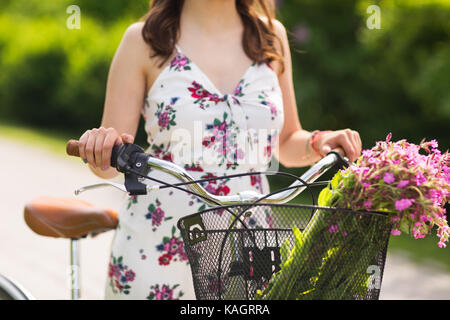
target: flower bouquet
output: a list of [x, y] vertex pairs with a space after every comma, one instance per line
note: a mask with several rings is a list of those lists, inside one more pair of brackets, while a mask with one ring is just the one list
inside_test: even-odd
[[[363, 151], [356, 163], [337, 172], [328, 186], [321, 191], [318, 201], [320, 206], [311, 219], [306, 228], [302, 231], [294, 227], [294, 244], [291, 249], [287, 238], [281, 248], [281, 269], [273, 275], [265, 288], [256, 292], [255, 299], [365, 299], [373, 286], [370, 267], [376, 265], [379, 253], [386, 250], [387, 241], [383, 239], [383, 233], [398, 235], [403, 232], [412, 235], [415, 239], [423, 238], [431, 233], [433, 228], [437, 229], [438, 245], [441, 249], [446, 246], [450, 232], [447, 222], [444, 205], [448, 202], [450, 193], [450, 183], [449, 152], [441, 153], [435, 140], [427, 142], [423, 140], [418, 146], [403, 140], [392, 142], [390, 133], [384, 141], [379, 141], [373, 149]], [[329, 207], [336, 209], [330, 213]]]

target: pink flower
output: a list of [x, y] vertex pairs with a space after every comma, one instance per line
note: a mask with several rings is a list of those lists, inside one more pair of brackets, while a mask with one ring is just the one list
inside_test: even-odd
[[402, 180], [397, 184], [397, 188], [403, 189], [404, 188], [409, 184], [409, 181], [407, 180]]
[[165, 128], [169, 125], [170, 121], [170, 120], [169, 116], [167, 112], [163, 112], [159, 117], [159, 119], [158, 123], [161, 128]]
[[434, 189], [430, 189], [429, 191], [429, 195], [426, 195], [426, 197], [432, 200], [435, 205], [439, 205], [441, 204], [443, 199], [442, 195], [439, 191]]
[[[342, 197], [336, 205], [341, 205], [355, 210], [380, 208], [391, 212], [390, 219], [394, 224], [393, 235], [401, 234], [399, 224], [400, 220], [406, 233], [410, 233], [415, 238], [422, 238], [429, 234], [434, 225], [438, 228], [437, 234], [440, 240], [439, 247], [444, 247], [450, 236], [444, 205], [449, 201], [450, 191], [450, 152], [441, 153], [437, 148], [438, 145], [436, 139], [428, 142], [424, 140], [418, 144], [409, 143], [405, 139], [395, 142], [391, 141], [392, 134], [388, 134], [385, 141], [378, 141], [372, 149], [363, 151], [361, 156], [355, 164], [342, 171], [336, 188], [342, 192]], [[329, 232], [335, 232], [334, 227], [330, 227]], [[426, 151], [425, 155], [422, 151]]]
[[366, 202], [365, 200], [363, 204], [365, 208], [367, 211], [370, 211], [372, 205], [372, 201], [370, 200], [367, 200]]
[[395, 180], [394, 174], [390, 173], [391, 172], [386, 172], [383, 178], [383, 179], [386, 184], [390, 184], [394, 182]]
[[161, 224], [163, 217], [164, 219], [165, 212], [160, 208], [156, 208], [156, 209], [152, 214], [152, 225], [157, 226], [159, 226]]
[[163, 285], [162, 289], [159, 296], [160, 299], [158, 300], [172, 300], [173, 294], [173, 290], [168, 287], [167, 285]]
[[134, 281], [135, 277], [135, 275], [134, 271], [130, 270], [126, 272], [125, 275], [126, 281], [129, 282]]
[[415, 200], [413, 199], [403, 199], [395, 201], [395, 208], [399, 211], [405, 210], [406, 209], [410, 207]]
[[338, 231], [338, 226], [336, 225], [331, 225], [328, 231], [330, 232], [328, 233], [334, 233]]
[[170, 241], [165, 243], [164, 245], [164, 249], [168, 254], [173, 255], [177, 254], [179, 250], [183, 248], [183, 242], [178, 240], [176, 237], [172, 237]]
[[398, 236], [402, 233], [397, 229], [392, 229], [391, 234], [395, 236]]
[[423, 172], [419, 172], [416, 176], [416, 185], [419, 186], [426, 182], [426, 179], [422, 173]]
[[430, 141], [430, 145], [432, 148], [433, 149], [439, 148], [438, 147], [438, 142], [434, 139]]
[[386, 143], [388, 143], [392, 137], [392, 133], [389, 133], [386, 138]]
[[444, 247], [445, 249], [446, 245], [444, 242], [439, 242], [438, 244], [439, 248], [443, 248]]

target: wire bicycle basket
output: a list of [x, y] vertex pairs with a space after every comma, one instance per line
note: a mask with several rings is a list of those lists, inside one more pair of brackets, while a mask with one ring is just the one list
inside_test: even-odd
[[[190, 263], [196, 297], [200, 300], [252, 300], [261, 297], [261, 293], [270, 289], [272, 278], [278, 277], [278, 292], [283, 291], [284, 299], [346, 299], [377, 300], [379, 297], [391, 227], [387, 214], [378, 212], [355, 211], [344, 209], [295, 204], [245, 204], [241, 205], [222, 206], [209, 209], [181, 218], [177, 223], [184, 241], [185, 250]], [[299, 254], [294, 270], [291, 274], [279, 272], [287, 262], [286, 254], [295, 249], [296, 241], [293, 230], [294, 226], [303, 232], [304, 238], [301, 246], [297, 249]], [[280, 295], [270, 292], [265, 299], [279, 299]]]

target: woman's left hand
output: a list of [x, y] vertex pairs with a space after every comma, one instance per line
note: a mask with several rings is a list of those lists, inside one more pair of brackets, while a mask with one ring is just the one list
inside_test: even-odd
[[317, 142], [316, 146], [319, 151], [321, 156], [323, 157], [332, 150], [338, 147], [344, 148], [345, 156], [352, 162], [357, 160], [361, 154], [362, 148], [362, 143], [358, 132], [350, 129], [345, 129], [334, 131], [326, 132], [322, 134]]

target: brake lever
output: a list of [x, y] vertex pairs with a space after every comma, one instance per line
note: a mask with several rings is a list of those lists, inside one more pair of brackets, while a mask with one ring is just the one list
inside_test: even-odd
[[119, 172], [124, 173], [125, 179], [125, 187], [127, 191], [130, 195], [143, 195], [147, 194], [147, 186], [140, 181], [140, 176], [133, 172], [137, 172], [141, 175], [146, 175], [148, 172], [148, 159], [151, 155], [146, 154], [142, 148], [134, 144], [124, 144], [120, 149], [117, 156], [117, 161], [113, 164]]
[[123, 192], [128, 193], [128, 192], [125, 186], [121, 184], [105, 180], [105, 181], [98, 183], [85, 186], [75, 190], [74, 192], [77, 196], [81, 193], [86, 191], [100, 188], [109, 186], [118, 189]]

